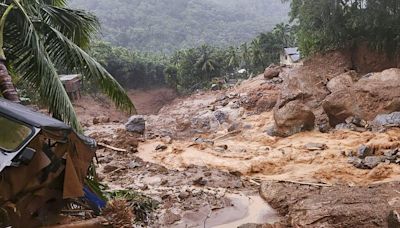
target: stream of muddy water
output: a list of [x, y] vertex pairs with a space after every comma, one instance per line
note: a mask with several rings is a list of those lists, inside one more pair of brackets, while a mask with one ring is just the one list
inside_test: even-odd
[[241, 225], [250, 223], [255, 224], [259, 224], [274, 223], [279, 221], [279, 217], [275, 211], [259, 196], [248, 196], [241, 194], [230, 194], [226, 196], [231, 201], [231, 206], [216, 210], [212, 210], [209, 206], [205, 206], [196, 212], [185, 212], [182, 217], [182, 222], [178, 225], [170, 226], [173, 227], [193, 227], [216, 228], [228, 228], [237, 227]]

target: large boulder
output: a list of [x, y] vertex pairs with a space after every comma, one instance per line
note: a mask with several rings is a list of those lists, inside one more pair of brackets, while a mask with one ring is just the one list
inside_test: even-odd
[[135, 116], [131, 116], [128, 121], [125, 125], [126, 130], [130, 132], [139, 134], [143, 135], [145, 131], [145, 122], [146, 122], [143, 116], [139, 115], [133, 115]]
[[287, 103], [294, 100], [301, 100], [303, 103], [312, 108], [316, 108], [320, 106], [320, 103], [329, 93], [325, 86], [327, 79], [326, 79], [320, 75], [313, 74], [311, 70], [306, 67], [302, 67], [300, 68], [296, 68], [290, 71], [286, 74], [282, 74], [283, 82], [277, 106], [279, 108], [283, 107]]
[[276, 77], [278, 77], [282, 70], [282, 67], [281, 66], [277, 66], [273, 64], [271, 65], [265, 69], [264, 74], [264, 78], [267, 79], [272, 79]]
[[351, 87], [353, 84], [353, 80], [357, 78], [357, 73], [353, 71], [349, 71], [351, 72], [344, 73], [330, 80], [327, 84], [327, 88], [331, 93], [335, 92]]
[[400, 110], [400, 69], [392, 68], [379, 73], [372, 73], [363, 77], [352, 85], [344, 88], [335, 87], [335, 91], [328, 95], [323, 102], [323, 107], [329, 118], [329, 121], [332, 127], [333, 127], [340, 123], [344, 123], [346, 118], [350, 116], [356, 116], [365, 120], [372, 120], [379, 114], [383, 114], [395, 112]]
[[281, 108], [274, 110], [275, 129], [276, 133], [274, 134], [281, 136], [290, 136], [300, 132], [309, 130], [313, 130], [315, 125], [315, 117], [313, 113], [309, 107], [300, 102], [301, 101], [295, 100], [297, 101], [291, 101]]
[[334, 127], [340, 123], [344, 123], [347, 118], [353, 116], [359, 116], [358, 108], [354, 95], [353, 91], [347, 89], [345, 90], [340, 90], [333, 93], [327, 96], [325, 100], [323, 101], [322, 106], [324, 110], [328, 116], [330, 126]]

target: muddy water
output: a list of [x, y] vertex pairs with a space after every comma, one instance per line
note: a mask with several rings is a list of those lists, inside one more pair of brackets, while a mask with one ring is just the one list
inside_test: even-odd
[[207, 206], [205, 206], [198, 211], [194, 212], [187, 212], [183, 214], [182, 222], [179, 224], [170, 227], [189, 227], [220, 228], [228, 228], [237, 227], [244, 224], [251, 223], [260, 224], [273, 223], [279, 221], [279, 218], [276, 212], [259, 196], [248, 196], [236, 194], [231, 194], [227, 196], [231, 203], [231, 206], [216, 210], [212, 210]]
[[[345, 154], [349, 151], [356, 151], [359, 146], [363, 144], [376, 148], [390, 148], [397, 145], [400, 132], [399, 128], [382, 133], [369, 132], [361, 133], [346, 131], [338, 131], [327, 134], [316, 132], [309, 132], [301, 133], [291, 137], [280, 139], [275, 139], [265, 135], [257, 137], [261, 134], [253, 130], [245, 131], [240, 134], [224, 140], [215, 140], [216, 145], [227, 145], [228, 149], [224, 151], [217, 151], [218, 147], [208, 146], [203, 147], [195, 146], [189, 141], [177, 141], [168, 146], [167, 150], [160, 152], [153, 150], [161, 141], [148, 141], [140, 145], [138, 156], [147, 161], [163, 165], [169, 168], [182, 169], [191, 165], [202, 166], [233, 172], [237, 171], [246, 176], [255, 177], [264, 180], [283, 180], [313, 182], [322, 182], [332, 184], [357, 184], [362, 185], [374, 183], [378, 181], [383, 182], [390, 181], [400, 178], [400, 167], [393, 164], [384, 164], [373, 170], [362, 170], [354, 167], [348, 163], [348, 158]], [[305, 148], [306, 144], [316, 142], [326, 144], [327, 149], [315, 150], [309, 150]]]
[[244, 224], [251, 223], [261, 224], [272, 223], [279, 221], [279, 218], [276, 212], [259, 196], [231, 196], [232, 198], [233, 206], [226, 208], [220, 210], [213, 213], [206, 223], [206, 227], [229, 228], [233, 227], [237, 227]]

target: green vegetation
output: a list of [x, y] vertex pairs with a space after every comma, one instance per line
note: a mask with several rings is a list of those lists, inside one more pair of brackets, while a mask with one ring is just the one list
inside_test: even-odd
[[61, 0], [48, 1], [44, 0], [32, 1], [26, 0], [1, 1], [0, 8], [1, 15], [0, 24], [0, 64], [1, 71], [0, 76], [0, 91], [4, 97], [14, 101], [19, 100], [11, 81], [11, 78], [7, 71], [7, 66], [13, 76], [26, 84], [39, 95], [42, 103], [47, 106], [50, 112], [56, 117], [70, 124], [76, 129], [80, 128], [74, 109], [67, 95], [57, 73], [67, 73], [78, 72], [83, 74], [87, 79], [97, 83], [102, 91], [106, 93], [116, 104], [120, 108], [127, 111], [134, 111], [134, 106], [122, 88], [114, 78], [98, 63], [83, 50], [88, 47], [93, 34], [97, 32], [98, 21], [92, 14], [79, 10], [73, 10], [67, 7], [65, 1]]
[[297, 34], [300, 47], [302, 51], [306, 55], [321, 51], [345, 47], [350, 47], [354, 44], [365, 42], [369, 43], [371, 47], [377, 50], [385, 50], [389, 55], [399, 50], [400, 46], [400, 2], [397, 0], [336, 0], [332, 1], [320, 0], [291, 0], [291, 20], [298, 25], [298, 30]]
[[275, 24], [288, 21], [289, 4], [281, 4], [281, 0], [170, 0], [166, 1], [152, 0], [116, 0], [112, 1], [106, 0], [71, 0], [71, 6], [88, 10], [98, 16], [102, 24], [102, 30], [99, 38], [109, 42], [114, 45], [126, 47], [145, 52], [171, 53], [177, 50], [200, 46], [204, 44], [223, 47], [239, 44], [250, 40], [260, 33], [271, 30]]
[[[213, 78], [238, 78], [262, 72], [265, 68], [272, 63], [279, 63], [279, 55], [283, 47], [295, 45], [293, 29], [288, 25], [283, 23], [278, 25], [270, 32], [261, 34], [251, 41], [238, 46], [232, 46], [225, 48], [221, 48], [205, 44], [198, 47], [179, 50], [170, 56], [158, 55], [133, 51], [127, 49], [122, 47], [113, 47], [109, 43], [101, 42], [96, 42], [91, 49], [91, 55], [97, 59], [108, 71], [113, 74], [120, 83], [126, 88], [147, 88], [153, 86], [168, 85], [180, 92], [190, 92], [195, 89], [211, 87]], [[246, 69], [248, 74], [237, 74], [238, 69]]]
[[109, 73], [113, 75], [117, 81], [127, 89], [147, 88], [165, 85], [164, 74], [165, 66], [167, 61], [167, 57], [155, 54], [132, 51], [122, 47], [111, 46], [110, 43], [98, 41], [93, 43], [90, 50], [90, 54], [100, 63], [106, 68]]

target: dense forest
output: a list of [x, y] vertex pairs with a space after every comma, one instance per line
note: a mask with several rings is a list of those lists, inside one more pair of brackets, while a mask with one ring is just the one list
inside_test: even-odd
[[71, 0], [70, 7], [85, 9], [95, 14], [101, 20], [102, 28], [99, 38], [117, 46], [127, 47], [135, 50], [168, 53], [184, 48], [199, 46], [205, 43], [212, 45], [221, 46], [237, 45], [250, 40], [262, 32], [270, 31], [276, 24], [288, 21], [289, 3], [282, 4], [281, 0], [171, 0], [167, 1], [151, 0], [116, 0], [112, 1], [104, 0]]

